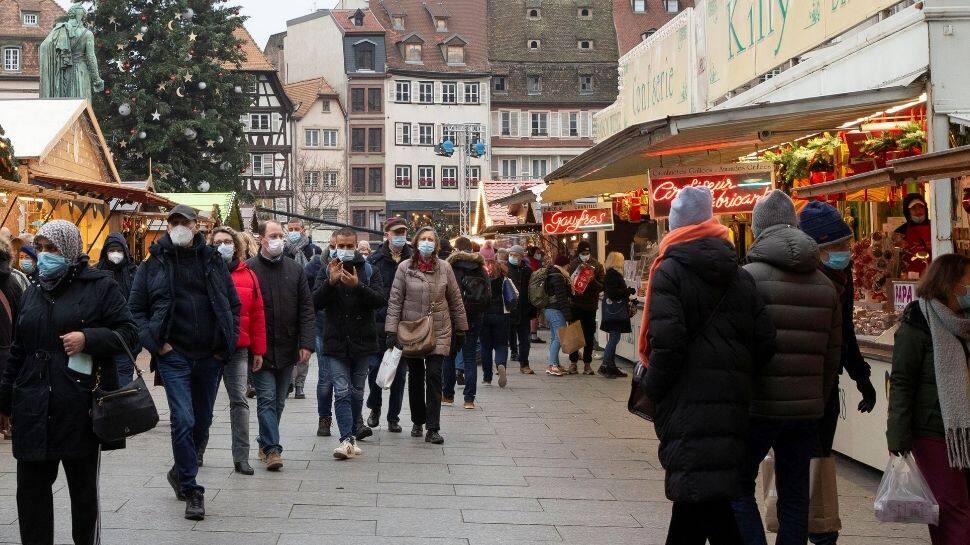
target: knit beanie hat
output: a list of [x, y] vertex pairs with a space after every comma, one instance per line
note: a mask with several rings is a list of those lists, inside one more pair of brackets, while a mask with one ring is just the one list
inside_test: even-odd
[[672, 202], [668, 222], [670, 231], [686, 226], [701, 224], [713, 217], [713, 197], [711, 191], [706, 187], [697, 187], [689, 186], [683, 188]]
[[61, 255], [66, 259], [69, 264], [73, 264], [82, 255], [82, 243], [80, 234], [78, 228], [71, 222], [64, 220], [53, 220], [43, 225], [37, 233], [35, 238], [40, 237], [46, 238], [60, 250]]
[[20, 252], [29, 255], [35, 262], [37, 259], [37, 253], [34, 247], [30, 244], [25, 244], [20, 248]]
[[812, 201], [806, 205], [799, 215], [800, 229], [813, 238], [820, 247], [841, 242], [851, 237], [853, 233], [837, 209], [828, 203], [816, 201]]
[[757, 238], [763, 230], [776, 225], [788, 225], [797, 227], [798, 221], [792, 199], [781, 190], [775, 189], [756, 203], [753, 211], [752, 232]]
[[577, 245], [576, 251], [577, 255], [586, 252], [591, 252], [591, 245], [589, 241], [585, 240], [581, 240]]

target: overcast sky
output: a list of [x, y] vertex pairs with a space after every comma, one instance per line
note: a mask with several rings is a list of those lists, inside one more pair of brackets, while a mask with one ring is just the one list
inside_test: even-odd
[[[312, 12], [315, 8], [319, 9], [330, 8], [335, 4], [337, 0], [229, 0], [228, 4], [242, 6], [242, 13], [249, 17], [245, 25], [262, 49], [271, 34], [285, 30], [286, 21]], [[66, 9], [74, 2], [70, 0], [56, 0]]]

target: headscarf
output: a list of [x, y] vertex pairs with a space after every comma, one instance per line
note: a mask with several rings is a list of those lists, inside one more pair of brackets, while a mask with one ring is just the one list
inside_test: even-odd
[[69, 264], [73, 264], [79, 259], [82, 254], [82, 242], [79, 230], [73, 223], [65, 220], [52, 220], [41, 227], [36, 236], [45, 238], [57, 247], [61, 254]]

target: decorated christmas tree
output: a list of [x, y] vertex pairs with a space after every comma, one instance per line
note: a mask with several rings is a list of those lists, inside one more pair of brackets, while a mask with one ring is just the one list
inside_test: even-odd
[[105, 82], [105, 92], [96, 94], [94, 107], [123, 179], [145, 179], [150, 165], [159, 189], [171, 191], [230, 191], [238, 189], [239, 175], [247, 160], [244, 135], [240, 117], [248, 108], [248, 99], [244, 93], [245, 77], [234, 70], [243, 59], [240, 41], [233, 36], [233, 31], [244, 23], [237, 7], [227, 6], [223, 0], [84, 0], [91, 6], [89, 18], [94, 30], [101, 75]]
[[17, 162], [14, 153], [13, 147], [9, 139], [5, 135], [4, 130], [0, 126], [0, 179], [19, 182], [20, 178], [17, 166]]

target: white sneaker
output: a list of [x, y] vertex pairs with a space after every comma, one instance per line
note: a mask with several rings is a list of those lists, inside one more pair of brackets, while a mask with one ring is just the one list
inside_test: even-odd
[[358, 450], [350, 440], [345, 440], [334, 450], [333, 455], [336, 459], [343, 460], [350, 459], [357, 455]]
[[355, 441], [353, 444], [354, 450], [354, 456], [358, 456], [362, 455], [362, 451], [360, 447], [359, 448], [359, 443]]

